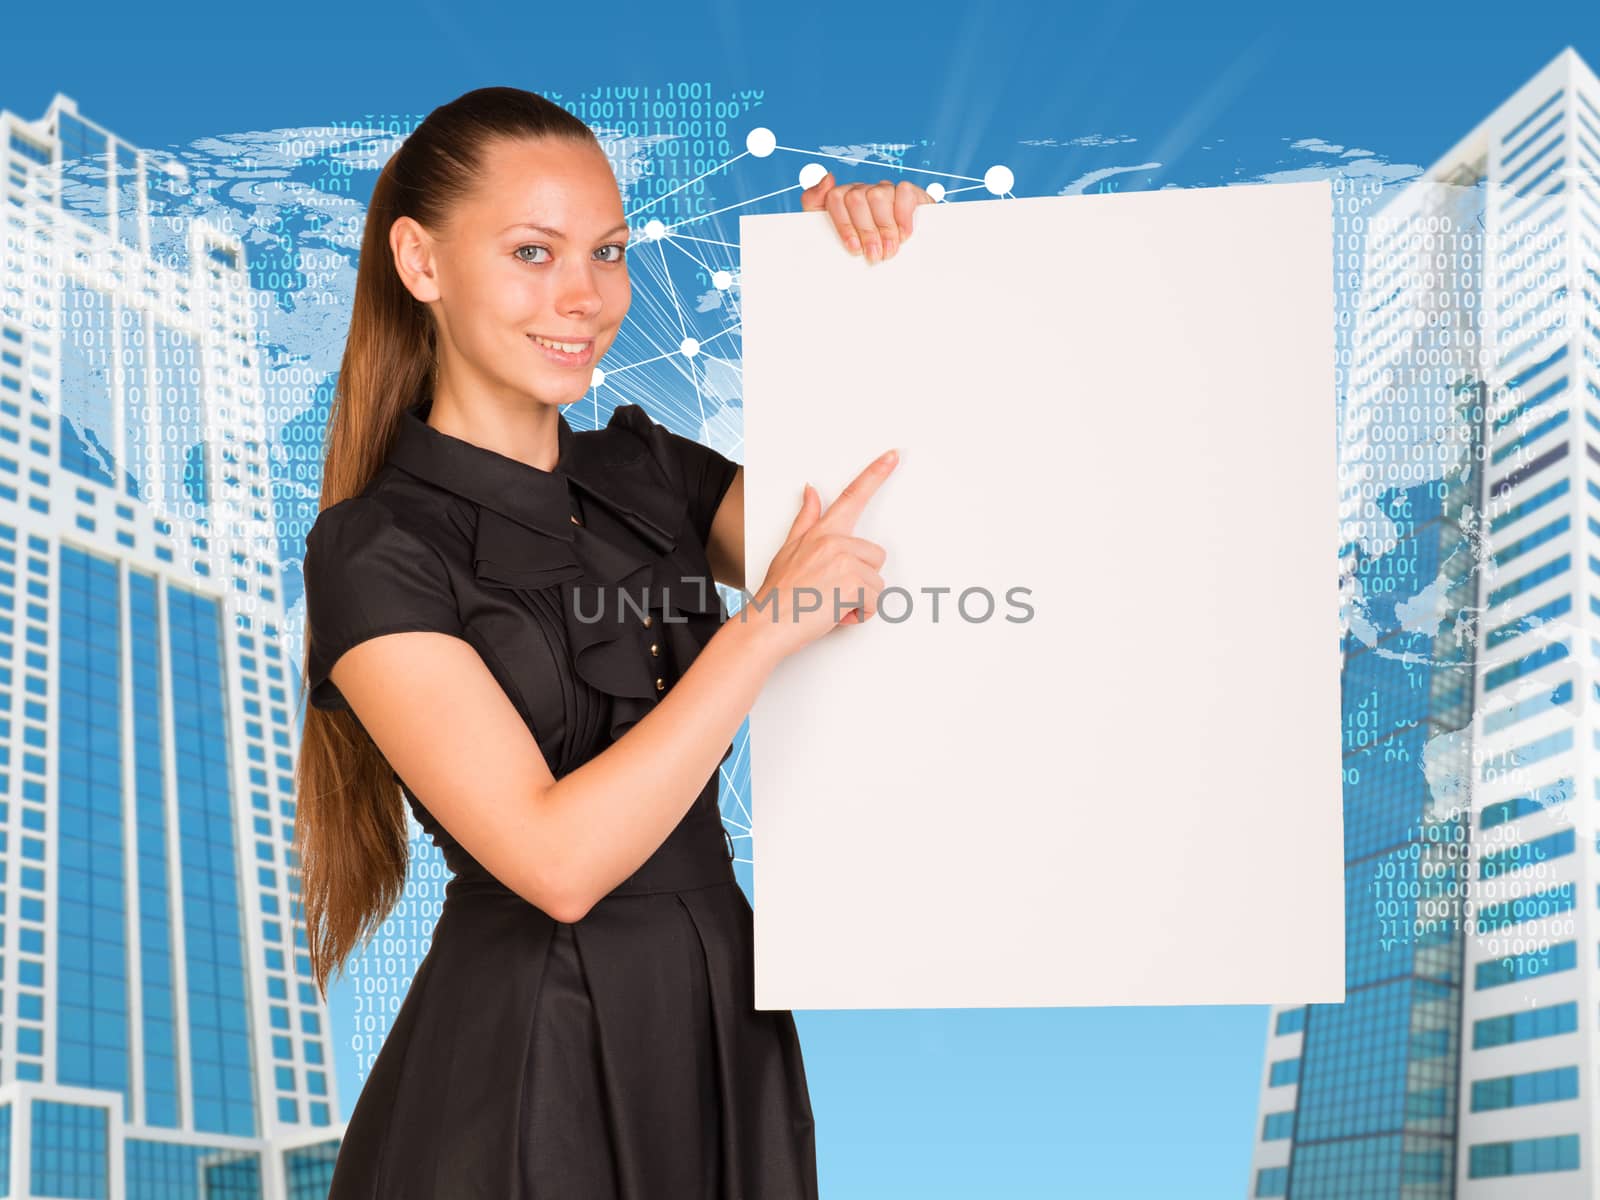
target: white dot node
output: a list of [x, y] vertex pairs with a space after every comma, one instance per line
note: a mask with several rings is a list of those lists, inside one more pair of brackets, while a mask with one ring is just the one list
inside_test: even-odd
[[646, 239], [657, 240], [664, 236], [666, 229], [665, 223], [658, 219], [653, 219], [645, 223], [643, 234]]
[[691, 338], [686, 338], [680, 343], [679, 352], [688, 358], [692, 358], [699, 352], [700, 344], [698, 340]]
[[999, 196], [1011, 191], [1014, 183], [1014, 176], [1011, 170], [1003, 165], [994, 165], [986, 171], [984, 178], [984, 186], [992, 194]]
[[942, 202], [945, 195], [945, 187], [941, 183], [933, 182], [928, 185], [925, 189], [934, 202]]
[[812, 162], [805, 165], [799, 172], [798, 181], [802, 188], [809, 188], [817, 184], [827, 173], [827, 168], [820, 163]]
[[599, 388], [603, 383], [605, 375], [604, 371], [596, 367], [592, 372], [590, 388]]
[[730, 272], [719, 270], [712, 274], [712, 282], [715, 288], [719, 290], [728, 290], [732, 284], [732, 276]]
[[776, 147], [776, 136], [770, 129], [763, 127], [757, 127], [748, 134], [746, 141], [747, 150], [755, 157], [764, 158], [772, 154]]

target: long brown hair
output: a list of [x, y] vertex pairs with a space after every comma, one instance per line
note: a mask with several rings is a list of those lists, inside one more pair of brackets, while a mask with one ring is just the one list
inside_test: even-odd
[[[488, 147], [498, 139], [552, 138], [600, 145], [592, 130], [574, 114], [535, 93], [507, 86], [475, 89], [430, 112], [382, 168], [368, 207], [356, 275], [349, 332], [334, 392], [326, 437], [319, 511], [361, 492], [384, 462], [401, 414], [435, 370], [435, 332], [431, 313], [403, 286], [388, 241], [393, 221], [404, 215], [435, 231], [444, 227], [453, 204], [478, 183]], [[306, 716], [296, 771], [297, 801], [294, 836], [312, 975], [325, 1002], [330, 975], [342, 971], [353, 949], [373, 936], [402, 895], [410, 861], [404, 800], [387, 761], [349, 711], [326, 711], [306, 706], [308, 658], [303, 660], [300, 704]]]

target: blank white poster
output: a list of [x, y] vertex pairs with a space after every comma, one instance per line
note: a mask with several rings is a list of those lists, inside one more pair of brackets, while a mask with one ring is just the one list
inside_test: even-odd
[[854, 529], [887, 549], [883, 610], [862, 626], [841, 626], [778, 665], [751, 713], [756, 1005], [764, 1010], [1342, 1002], [1345, 965], [1339, 670], [1338, 511], [1331, 192], [1327, 182], [922, 205], [899, 256], [874, 266], [845, 253], [826, 213], [742, 217], [747, 587], [759, 585], [812, 482], [826, 506], [881, 451], [896, 446], [902, 460]]

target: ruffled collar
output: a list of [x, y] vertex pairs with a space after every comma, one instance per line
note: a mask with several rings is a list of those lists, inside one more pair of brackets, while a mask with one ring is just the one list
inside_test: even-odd
[[[535, 586], [543, 574], [574, 563], [573, 543], [587, 541], [584, 527], [573, 524], [569, 489], [576, 488], [585, 500], [596, 503], [657, 555], [670, 552], [678, 539], [687, 506], [682, 490], [671, 488], [671, 481], [640, 468], [648, 447], [627, 429], [604, 428], [579, 435], [558, 410], [558, 462], [547, 471], [437, 430], [426, 422], [432, 399], [426, 396], [403, 411], [388, 460], [408, 473], [469, 499], [479, 507], [542, 536], [532, 560], [520, 565]], [[508, 531], [492, 532], [497, 522], [490, 519], [491, 539], [503, 542]], [[611, 583], [620, 577], [608, 569], [604, 580]]]
[[[657, 642], [664, 642], [678, 670], [684, 669], [721, 622], [721, 602], [689, 517], [686, 486], [666, 431], [634, 404], [619, 406], [605, 428], [577, 433], [558, 411], [558, 462], [548, 472], [436, 430], [425, 422], [432, 400], [424, 398], [403, 412], [387, 461], [406, 472], [467, 499], [478, 509], [473, 549], [475, 576], [482, 584], [514, 592], [532, 612], [546, 605], [535, 593], [557, 586], [575, 669], [582, 678], [614, 699], [610, 729], [613, 740], [650, 709], [665, 688]], [[584, 499], [584, 525], [574, 524], [570, 489]]]

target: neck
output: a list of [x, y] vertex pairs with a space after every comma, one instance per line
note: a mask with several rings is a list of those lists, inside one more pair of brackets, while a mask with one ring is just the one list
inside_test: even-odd
[[486, 392], [463, 396], [442, 383], [419, 409], [419, 414], [430, 427], [446, 434], [544, 471], [552, 471], [560, 458], [560, 406], [530, 400], [524, 395], [500, 398]]

